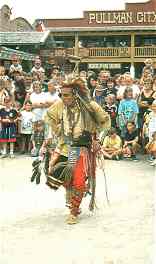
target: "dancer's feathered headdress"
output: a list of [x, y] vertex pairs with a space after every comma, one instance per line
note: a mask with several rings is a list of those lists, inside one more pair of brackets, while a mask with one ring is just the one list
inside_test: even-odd
[[85, 82], [80, 78], [79, 79], [75, 79], [72, 83], [73, 90], [73, 94], [77, 95], [76, 94], [78, 93], [80, 97], [81, 96], [83, 98], [87, 99], [88, 98], [89, 100], [89, 91]]
[[88, 111], [93, 121], [98, 124], [97, 117], [96, 119], [96, 114], [91, 105], [90, 102], [91, 101], [90, 96], [89, 89], [87, 87], [86, 83], [80, 78], [78, 79], [76, 79], [69, 83], [63, 83], [62, 88], [63, 89], [67, 89], [72, 93], [75, 98], [75, 99], [78, 103], [80, 108], [82, 111], [83, 112]]
[[64, 89], [68, 89], [68, 91], [70, 91], [75, 97], [78, 93], [78, 95], [85, 99], [89, 99], [89, 91], [85, 82], [80, 78], [77, 79], [71, 80], [70, 80], [66, 82], [64, 82], [62, 83], [62, 87], [60, 88]]

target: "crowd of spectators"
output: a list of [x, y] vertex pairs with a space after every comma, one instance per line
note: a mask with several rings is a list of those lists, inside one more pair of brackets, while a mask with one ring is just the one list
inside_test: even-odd
[[108, 70], [100, 70], [98, 74], [93, 71], [82, 71], [78, 74], [72, 74], [66, 75], [55, 65], [51, 68], [50, 76], [46, 76], [44, 68], [41, 63], [41, 59], [37, 56], [32, 69], [29, 73], [23, 71], [19, 58], [15, 55], [12, 59], [12, 63], [8, 72], [4, 66], [0, 66], [0, 157], [3, 158], [10, 156], [11, 158], [15, 157], [15, 153], [22, 154], [28, 154], [32, 156], [37, 156], [44, 141], [46, 132], [45, 125], [43, 119], [44, 115], [49, 107], [57, 101], [61, 99], [61, 91], [60, 89], [61, 83], [67, 79], [78, 78], [83, 79], [90, 92], [90, 97], [103, 107], [102, 108], [110, 114], [111, 122], [111, 128], [107, 135], [102, 130], [99, 136], [102, 146], [103, 155], [108, 159], [114, 159], [118, 160], [122, 158], [127, 159], [138, 160], [137, 153], [148, 154], [149, 161], [151, 161], [151, 165], [156, 165], [156, 62], [146, 58], [140, 79], [134, 79], [129, 72], [112, 76]]

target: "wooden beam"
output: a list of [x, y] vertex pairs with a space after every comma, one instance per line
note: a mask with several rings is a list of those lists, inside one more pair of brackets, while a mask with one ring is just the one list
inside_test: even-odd
[[75, 33], [75, 44], [74, 51], [74, 55], [77, 56], [79, 55], [79, 37], [78, 33]]

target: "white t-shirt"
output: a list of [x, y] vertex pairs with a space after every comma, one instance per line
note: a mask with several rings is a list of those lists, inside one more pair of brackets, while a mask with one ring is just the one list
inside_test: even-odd
[[45, 71], [43, 67], [37, 68], [34, 66], [31, 71], [33, 74], [33, 72], [38, 73], [36, 72], [40, 73], [44, 73]]
[[[49, 92], [45, 92], [45, 100], [49, 105], [51, 103], [52, 104], [57, 101], [60, 100], [61, 100], [58, 94], [58, 92], [56, 92], [53, 94], [52, 94]], [[47, 111], [47, 110], [50, 106], [46, 108], [45, 109], [43, 113], [43, 120], [45, 116], [45, 115]]]
[[13, 63], [10, 67], [10, 71], [11, 73], [15, 71], [17, 71], [22, 72], [23, 70], [21, 65], [19, 64], [15, 65]]
[[140, 93], [140, 90], [138, 86], [139, 85], [133, 84], [131, 87], [133, 91], [133, 98], [136, 99], [137, 99]]
[[31, 111], [30, 111], [23, 110], [22, 112], [21, 110], [21, 134], [32, 134], [33, 127], [34, 115]]
[[58, 94], [58, 92], [53, 93], [53, 94], [49, 92], [45, 92], [45, 96], [46, 102], [47, 102], [51, 103], [49, 102], [53, 103], [55, 101], [60, 100], [60, 98]]
[[[31, 100], [32, 104], [39, 103], [45, 103], [46, 101], [46, 97], [45, 92], [42, 92], [38, 94], [34, 92], [30, 95], [30, 102]], [[31, 111], [35, 114], [35, 120], [33, 121], [37, 121], [42, 120], [44, 112], [45, 112], [46, 108], [35, 108]]]

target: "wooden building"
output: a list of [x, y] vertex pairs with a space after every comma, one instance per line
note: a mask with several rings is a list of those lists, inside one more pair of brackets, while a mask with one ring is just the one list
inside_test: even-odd
[[12, 31], [17, 32], [22, 31], [26, 31], [31, 32], [29, 31], [34, 31], [33, 27], [32, 26], [27, 20], [22, 17], [18, 17], [14, 19], [11, 19], [12, 9], [7, 5], [3, 5], [0, 9], [0, 32], [8, 32]]
[[9, 68], [11, 61], [12, 55], [15, 54], [19, 56], [24, 70], [29, 71], [32, 67], [34, 59], [35, 61], [35, 56], [38, 55], [42, 45], [43, 45], [45, 49], [47, 47], [45, 43], [46, 42], [50, 32], [48, 31], [40, 32], [36, 32], [36, 31], [32, 25], [25, 19], [21, 17], [18, 17], [14, 19], [11, 19], [12, 10], [11, 9], [8, 5], [3, 5], [0, 9], [0, 65], [4, 65], [7, 68]]
[[12, 54], [15, 54], [19, 56], [21, 60], [23, 68], [26, 71], [30, 71], [31, 67], [32, 69], [33, 62], [35, 59], [36, 55], [39, 55], [41, 47], [46, 47], [45, 43], [48, 37], [49, 33], [48, 31], [42, 32], [37, 32], [35, 31], [29, 32], [23, 31], [25, 32], [0, 32], [0, 64], [7, 66], [8, 68], [10, 63], [11, 65], [11, 58]]
[[125, 10], [105, 11], [84, 11], [83, 18], [69, 19], [37, 19], [35, 22], [36, 30], [40, 27], [41, 22], [45, 29], [51, 31], [51, 45], [49, 44], [48, 48], [42, 46], [40, 54], [45, 57], [50, 58], [54, 56], [65, 56], [69, 54], [81, 57], [79, 68], [85, 70], [91, 69], [95, 70], [104, 69], [108, 69], [115, 73], [127, 71], [133, 71], [137, 77], [140, 75], [144, 62], [145, 58], [151, 58], [156, 60], [156, 0], [150, 0], [143, 3], [125, 3]]

